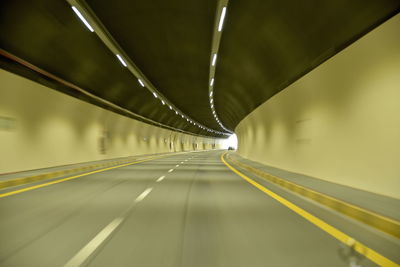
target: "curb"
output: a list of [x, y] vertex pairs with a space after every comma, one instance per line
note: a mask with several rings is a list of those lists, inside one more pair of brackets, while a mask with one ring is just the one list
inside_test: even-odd
[[231, 158], [228, 153], [228, 157], [230, 161], [239, 167], [248, 171], [262, 178], [296, 193], [313, 200], [321, 204], [341, 213], [359, 221], [382, 231], [395, 237], [400, 238], [400, 221], [395, 220], [381, 215], [357, 206], [324, 194], [311, 189], [286, 180], [272, 175], [261, 170]]
[[74, 173], [93, 170], [104, 167], [108, 167], [126, 163], [136, 160], [138, 158], [132, 159], [127, 160], [123, 160], [115, 161], [99, 164], [84, 166], [71, 169], [45, 173], [36, 175], [18, 178], [10, 179], [11, 180], [0, 181], [0, 189], [5, 189], [10, 187], [22, 185], [30, 183], [37, 182], [49, 179], [61, 177], [69, 174]]

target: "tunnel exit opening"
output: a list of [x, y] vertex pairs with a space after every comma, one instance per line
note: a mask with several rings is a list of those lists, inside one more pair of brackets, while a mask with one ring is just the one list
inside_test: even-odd
[[236, 134], [233, 134], [228, 137], [228, 138], [223, 141], [222, 145], [223, 149], [232, 149], [236, 150], [237, 148], [237, 144], [238, 142]]

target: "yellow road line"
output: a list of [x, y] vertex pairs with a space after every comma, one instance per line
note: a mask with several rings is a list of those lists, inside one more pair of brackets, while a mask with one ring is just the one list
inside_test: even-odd
[[365, 245], [355, 240], [351, 237], [327, 223], [316, 217], [310, 213], [299, 207], [282, 197], [271, 191], [247, 176], [242, 173], [229, 164], [224, 158], [227, 153], [227, 151], [221, 155], [221, 161], [230, 169], [246, 181], [255, 187], [276, 200], [282, 204], [318, 227], [343, 243], [347, 245], [352, 244], [353, 248], [358, 252], [366, 257], [380, 266], [395, 267], [400, 267], [398, 264], [392, 261], [375, 251], [371, 249]]
[[239, 167], [252, 173], [261, 178], [285, 188], [296, 193], [320, 203], [343, 214], [353, 218], [388, 234], [392, 235], [397, 238], [400, 238], [400, 221], [395, 220], [376, 213], [333, 197], [295, 183], [273, 175], [260, 169], [255, 168], [237, 160], [229, 157], [230, 162]]
[[45, 183], [20, 189], [18, 190], [8, 192], [0, 194], [0, 198], [1, 198], [17, 194], [36, 189], [63, 182], [75, 179], [81, 177], [113, 169], [123, 167], [140, 163], [153, 160], [168, 157], [173, 155], [165, 155], [167, 156], [154, 157], [138, 161], [128, 163], [115, 166], [97, 170], [77, 175]]

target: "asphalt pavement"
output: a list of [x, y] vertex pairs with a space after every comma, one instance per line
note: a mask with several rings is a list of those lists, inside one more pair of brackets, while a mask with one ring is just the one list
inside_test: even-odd
[[[83, 266], [198, 267], [319, 266], [329, 267], [350, 266], [339, 255], [340, 244], [336, 239], [259, 190], [247, 183], [223, 164], [220, 159], [222, 151], [210, 151], [179, 154], [106, 171], [0, 198], [0, 266], [28, 267]], [[362, 266], [377, 266], [365, 259]]]

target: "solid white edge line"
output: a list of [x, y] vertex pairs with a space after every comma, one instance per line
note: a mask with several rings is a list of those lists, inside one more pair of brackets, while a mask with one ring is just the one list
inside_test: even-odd
[[120, 217], [115, 219], [109, 224], [101, 231], [85, 246], [71, 259], [63, 266], [66, 267], [77, 267], [81, 266], [92, 253], [98, 248], [115, 229], [120, 225], [123, 220], [124, 219]]
[[158, 182], [162, 181], [165, 177], [166, 176], [162, 176], [160, 177], [155, 181]]

